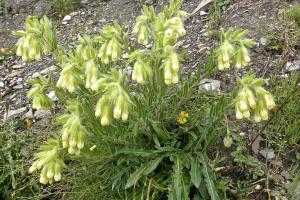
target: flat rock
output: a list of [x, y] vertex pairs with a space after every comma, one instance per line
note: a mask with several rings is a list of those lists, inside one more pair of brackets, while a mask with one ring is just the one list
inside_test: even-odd
[[46, 118], [46, 117], [51, 115], [51, 113], [48, 109], [47, 111], [43, 110], [39, 110], [34, 113], [34, 118], [37, 119], [41, 119]]
[[203, 90], [207, 92], [214, 93], [218, 93], [216, 94], [220, 93], [220, 81], [218, 80], [208, 79], [204, 79], [200, 81], [200, 84], [199, 89], [202, 90]]
[[266, 149], [268, 148], [264, 149], [259, 152], [265, 159], [270, 160], [274, 159], [275, 157], [275, 153], [273, 149]]
[[286, 71], [290, 72], [295, 71], [296, 71], [300, 70], [300, 60], [296, 60], [298, 61], [288, 62], [286, 64]]
[[25, 113], [26, 111], [26, 107], [24, 107], [14, 110], [9, 110], [7, 111], [9, 112], [5, 113], [4, 120], [10, 120], [15, 117], [19, 116]]

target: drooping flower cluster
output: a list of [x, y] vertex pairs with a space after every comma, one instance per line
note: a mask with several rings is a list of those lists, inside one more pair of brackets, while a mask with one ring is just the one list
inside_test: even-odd
[[164, 30], [165, 30], [164, 34], [163, 43], [164, 45], [168, 45], [174, 43], [171, 41], [176, 41], [176, 39], [185, 35], [186, 33], [186, 29], [185, 31], [184, 25], [181, 18], [178, 16], [174, 17], [171, 17], [173, 18], [167, 20], [164, 25]]
[[149, 31], [147, 25], [148, 17], [144, 15], [140, 15], [142, 16], [137, 17], [137, 21], [135, 25], [133, 30], [133, 34], [137, 35], [138, 37], [138, 43], [145, 45], [149, 44], [148, 43], [149, 37]]
[[53, 30], [54, 28], [51, 21], [45, 16], [39, 20], [35, 17], [28, 17], [25, 24], [25, 31], [19, 31], [13, 32], [17, 35], [22, 36], [17, 43], [17, 48], [16, 55], [21, 56], [23, 61], [39, 60], [43, 54], [46, 54], [53, 50], [56, 46], [56, 36]]
[[128, 118], [129, 111], [132, 103], [129, 96], [125, 90], [122, 85], [126, 76], [120, 74], [116, 70], [112, 70], [113, 78], [107, 77], [100, 79], [94, 84], [93, 89], [102, 91], [103, 93], [102, 97], [97, 101], [96, 107], [95, 116], [101, 118], [101, 125], [105, 126], [111, 123], [113, 118], [117, 119], [121, 119], [125, 122]]
[[58, 87], [66, 89], [70, 92], [74, 92], [79, 86], [81, 82], [81, 76], [80, 78], [81, 72], [81, 70], [80, 70], [82, 63], [78, 60], [82, 59], [80, 58], [81, 56], [77, 53], [73, 53], [75, 54], [71, 54], [69, 59], [63, 64], [62, 65], [62, 70], [59, 78], [56, 85]]
[[32, 106], [32, 108], [39, 110], [46, 110], [51, 108], [52, 106], [52, 101], [45, 93], [45, 85], [47, 85], [47, 81], [44, 77], [40, 77], [29, 81], [34, 85], [33, 87], [28, 93], [28, 98], [33, 99]]
[[79, 155], [84, 146], [84, 139], [86, 134], [86, 130], [84, 126], [81, 123], [80, 116], [76, 113], [72, 113], [64, 116], [68, 119], [67, 120], [63, 127], [62, 132], [62, 140], [63, 148], [68, 148], [68, 153], [70, 154], [74, 154]]
[[52, 140], [47, 141], [49, 142], [45, 145], [41, 146], [41, 150], [40, 152], [35, 154], [35, 156], [37, 160], [33, 162], [32, 166], [29, 169], [29, 173], [33, 173], [34, 171], [42, 169], [40, 176], [40, 183], [45, 184], [52, 184], [54, 180], [55, 181], [60, 181], [61, 179], [61, 175], [62, 169], [66, 166], [62, 158], [61, 157], [61, 149], [57, 140]]
[[276, 105], [272, 95], [261, 86], [266, 82], [264, 79], [255, 78], [255, 75], [248, 75], [239, 81], [240, 87], [237, 93], [235, 106], [236, 108], [236, 118], [241, 119], [245, 118], [249, 119], [251, 115], [251, 109], [254, 113], [254, 119], [257, 123], [263, 120], [268, 120], [268, 111], [273, 110]]
[[221, 45], [219, 49], [218, 50], [218, 66], [219, 70], [229, 69], [232, 62], [234, 62], [236, 67], [236, 68], [241, 69], [240, 68], [248, 66], [248, 65], [250, 61], [249, 53], [247, 47], [251, 47], [254, 43], [253, 40], [245, 38], [248, 32], [246, 31], [229, 29], [229, 30], [225, 32], [223, 30], [221, 33]]
[[135, 62], [134, 65], [132, 75], [132, 80], [133, 80], [140, 84], [145, 84], [146, 81], [149, 80], [152, 75], [152, 70], [150, 66], [149, 61], [146, 56], [146, 52], [141, 50], [137, 50], [130, 54], [129, 58], [129, 62]]
[[83, 63], [83, 65], [85, 69], [85, 74], [86, 80], [85, 84], [86, 88], [91, 88], [91, 87], [96, 80], [98, 80], [99, 76], [99, 70], [97, 66], [96, 52], [94, 46], [92, 39], [88, 36], [82, 36], [84, 37], [79, 37], [80, 44], [77, 49], [77, 54], [80, 54], [82, 57], [84, 65]]
[[98, 41], [102, 43], [98, 56], [101, 60], [103, 63], [108, 64], [111, 62], [115, 62], [121, 56], [122, 52], [122, 43], [125, 34], [120, 26], [116, 23], [115, 22], [114, 26], [104, 26], [104, 28], [100, 31], [100, 35], [97, 39]]
[[175, 84], [177, 84], [179, 81], [179, 75], [178, 75], [180, 67], [179, 62], [178, 54], [175, 52], [171, 46], [169, 46], [165, 48], [165, 51], [166, 57], [164, 61], [164, 80], [166, 85]]

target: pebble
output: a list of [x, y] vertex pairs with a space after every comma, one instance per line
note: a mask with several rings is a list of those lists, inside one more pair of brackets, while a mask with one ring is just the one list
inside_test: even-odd
[[265, 46], [269, 43], [268, 42], [267, 38], [260, 38], [260, 41], [261, 45]]
[[58, 99], [55, 93], [55, 91], [51, 91], [46, 95], [54, 102], [58, 100]]
[[12, 69], [18, 69], [22, 68], [22, 65], [14, 65], [13, 64]]
[[79, 13], [75, 11], [76, 12], [72, 12], [68, 15], [72, 17], [73, 17], [77, 15]]
[[41, 71], [40, 72], [41, 75], [48, 75], [49, 72], [51, 72], [55, 71], [56, 67], [57, 66], [53, 65], [52, 66], [45, 69]]
[[209, 14], [208, 13], [204, 11], [200, 11], [200, 16], [204, 16]]
[[206, 79], [204, 79], [200, 81], [200, 84], [199, 89], [202, 90], [203, 90], [207, 92], [211, 92], [216, 93], [218, 94], [220, 91], [220, 83], [222, 83], [218, 80]]
[[72, 17], [70, 15], [66, 15], [63, 19], [63, 21], [70, 21]]
[[39, 110], [35, 112], [34, 115], [35, 119], [42, 119], [46, 117], [51, 115], [51, 112], [47, 110], [48, 111], [41, 110]]
[[300, 60], [296, 60], [298, 61], [288, 62], [286, 64], [286, 71], [290, 72], [300, 70]]
[[4, 84], [5, 85], [3, 81], [0, 81], [0, 88], [4, 88]]
[[32, 74], [32, 78], [36, 78], [40, 76], [40, 73], [38, 72], [36, 72]]
[[13, 85], [13, 89], [18, 90], [19, 89], [23, 89], [23, 85], [22, 84], [19, 84], [14, 86]]
[[259, 152], [262, 156], [268, 160], [271, 160], [275, 158], [275, 154], [273, 149], [266, 149], [268, 148], [264, 149]]

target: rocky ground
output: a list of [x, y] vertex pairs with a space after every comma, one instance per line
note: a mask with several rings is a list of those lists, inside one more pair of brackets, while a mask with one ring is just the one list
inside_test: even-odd
[[[250, 36], [256, 40], [257, 45], [252, 52], [253, 62], [251, 67], [255, 73], [259, 74], [266, 77], [271, 73], [281, 75], [285, 73], [284, 62], [288, 60], [295, 60], [297, 53], [288, 56], [283, 59], [280, 53], [270, 51], [266, 48], [267, 42], [267, 33], [270, 28], [279, 27], [278, 20], [279, 15], [284, 9], [288, 7], [288, 4], [278, 0], [271, 1], [267, 0], [232, 0], [227, 8], [221, 11], [221, 15], [219, 24], [221, 28], [231, 27], [248, 29], [250, 32]], [[134, 22], [135, 17], [139, 15], [141, 8], [141, 4], [134, 0], [82, 1], [80, 7], [75, 11], [66, 16], [57, 19], [59, 44], [70, 49], [75, 46], [78, 35], [83, 34], [94, 35], [104, 24], [111, 24], [115, 19], [121, 23], [126, 22], [130, 27]], [[25, 63], [19, 58], [13, 55], [5, 57], [0, 57], [0, 117], [2, 121], [13, 116], [27, 113], [27, 117], [32, 117], [30, 102], [25, 96], [30, 87], [27, 81], [32, 78], [41, 75], [46, 75], [50, 72], [55, 72], [55, 65], [51, 57], [45, 57], [42, 61]], [[188, 60], [185, 65], [185, 71], [193, 70], [196, 66], [202, 68], [201, 64], [209, 54], [211, 47], [214, 47], [218, 40], [213, 37], [208, 37], [208, 24], [210, 17], [213, 13], [210, 13], [207, 6], [186, 21], [187, 34], [178, 44], [182, 49], [186, 49], [188, 56]], [[14, 45], [18, 39], [11, 32], [22, 28], [27, 15], [42, 15], [47, 12], [51, 17], [53, 14], [46, 10], [51, 10], [51, 4], [46, 0], [41, 1], [31, 0], [31, 3], [20, 0], [15, 0], [5, 5], [5, 9], [2, 9], [0, 17], [0, 48], [14, 49]], [[189, 0], [184, 2], [182, 9], [190, 13], [196, 8], [199, 2], [198, 0]], [[157, 10], [161, 10], [163, 6], [169, 2], [166, 0], [161, 0], [157, 1], [145, 1], [155, 6]], [[233, 72], [226, 78], [222, 78], [216, 75], [215, 79], [222, 79], [226, 82], [230, 82], [232, 76], [237, 72]]]
[[[82, 1], [78, 9], [73, 12], [59, 18], [53, 13], [50, 12], [51, 8], [50, 0], [30, 0], [30, 2], [23, 0], [13, 0], [0, 12], [0, 48], [8, 49], [8, 51], [13, 51], [17, 38], [11, 34], [12, 31], [22, 29], [26, 16], [31, 15], [43, 15], [43, 13], [49, 13], [49, 16], [56, 20], [58, 28], [58, 32], [59, 44], [70, 49], [75, 47], [78, 35], [83, 34], [94, 35], [106, 24], [111, 24], [115, 19], [121, 23], [125, 22], [128, 26], [132, 26], [136, 17], [140, 14], [141, 4], [136, 0], [116, 0], [102, 1], [98, 0]], [[221, 28], [226, 28], [230, 27], [248, 29], [250, 37], [256, 41], [256, 45], [251, 52], [252, 62], [250, 68], [254, 73], [267, 78], [271, 75], [278, 76], [283, 78], [288, 76], [289, 71], [300, 69], [300, 64], [298, 56], [300, 53], [300, 44], [298, 44], [288, 52], [275, 51], [269, 48], [269, 33], [278, 34], [273, 30], [282, 31], [282, 25], [279, 20], [282, 12], [288, 8], [291, 4], [300, 3], [296, 0], [287, 2], [280, 0], [231, 0], [229, 5], [222, 9], [220, 19], [216, 24]], [[46, 76], [50, 73], [57, 74], [55, 63], [51, 57], [45, 56], [42, 61], [25, 63], [19, 58], [13, 55], [4, 56], [0, 54], [0, 123], [15, 116], [20, 116], [24, 118], [43, 118], [51, 113], [40, 111], [36, 112], [31, 109], [30, 101], [27, 99], [26, 94], [30, 88], [29, 80], [40, 75]], [[218, 42], [218, 38], [211, 36], [208, 29], [209, 21], [214, 13], [206, 7], [200, 10], [186, 21], [186, 25], [187, 35], [177, 44], [181, 49], [186, 51], [188, 55], [187, 60], [184, 65], [184, 72], [192, 71], [196, 68], [203, 68], [203, 61], [209, 56], [211, 48], [215, 47]], [[221, 90], [230, 89], [234, 78], [237, 74], [235, 70], [223, 77], [218, 74], [214, 74], [213, 78], [221, 82]], [[200, 0], [185, 0], [182, 9], [190, 13], [198, 6]], [[168, 0], [146, 1], [146, 2], [155, 6], [157, 10], [161, 10], [168, 2]], [[55, 95], [50, 91], [49, 95], [55, 102]], [[245, 124], [244, 129], [250, 129]], [[242, 72], [246, 73], [249, 69]]]

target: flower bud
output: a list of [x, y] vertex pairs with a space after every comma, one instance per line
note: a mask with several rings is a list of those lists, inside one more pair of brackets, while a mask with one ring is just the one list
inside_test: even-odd
[[42, 184], [44, 184], [44, 185], [48, 183], [48, 178], [43, 175], [41, 175], [40, 178], [39, 182]]
[[241, 111], [247, 111], [248, 110], [248, 106], [246, 102], [242, 100], [240, 102], [240, 107]]
[[54, 174], [53, 169], [51, 167], [47, 167], [49, 168], [47, 172], [47, 178], [49, 179], [53, 178]]
[[271, 96], [266, 94], [265, 96], [264, 94], [264, 97], [266, 104], [268, 110], [270, 110], [274, 109], [276, 105], [272, 97]]
[[250, 119], [250, 111], [248, 110], [243, 112], [243, 117], [248, 119], [249, 117]]
[[68, 150], [69, 155], [70, 154], [74, 154], [75, 153], [75, 149], [73, 147], [69, 147]]
[[255, 122], [259, 123], [260, 121], [261, 123], [261, 116], [256, 114], [255, 114], [254, 118]]
[[60, 181], [61, 179], [61, 173], [56, 173], [54, 176], [54, 180], [56, 181]]
[[240, 120], [243, 119], [243, 114], [240, 110], [236, 110], [236, 119]]
[[176, 75], [173, 75], [172, 79], [172, 83], [175, 84], [176, 84], [180, 81], [179, 80], [178, 74], [174, 74]]
[[268, 120], [268, 111], [266, 109], [262, 109], [260, 112], [261, 119], [264, 120]]

